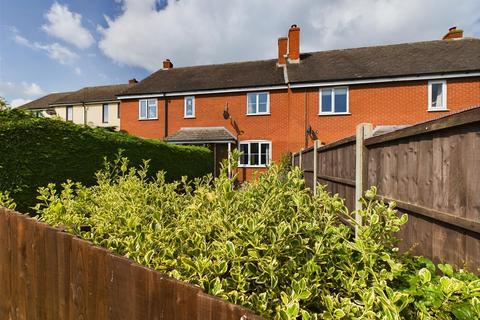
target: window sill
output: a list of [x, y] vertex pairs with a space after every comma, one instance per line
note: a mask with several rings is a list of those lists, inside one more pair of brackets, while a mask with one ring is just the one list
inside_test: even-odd
[[194, 119], [197, 117], [193, 116], [184, 116], [184, 119]]
[[431, 112], [447, 112], [451, 110], [444, 108], [446, 109], [439, 109], [441, 108], [435, 109], [430, 109], [430, 108], [426, 111]]
[[270, 113], [259, 113], [251, 114], [247, 113], [246, 116], [268, 116], [272, 114]]
[[352, 114], [349, 112], [343, 112], [341, 113], [319, 113], [318, 116], [347, 116]]
[[151, 118], [137, 119], [140, 121], [149, 121], [158, 120], [158, 116], [157, 118]]
[[266, 168], [269, 166], [267, 165], [240, 165], [239, 163], [238, 168]]

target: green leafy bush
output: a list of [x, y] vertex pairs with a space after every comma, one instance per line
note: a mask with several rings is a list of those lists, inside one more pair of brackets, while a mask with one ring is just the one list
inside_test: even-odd
[[356, 223], [338, 196], [330, 196], [322, 187], [315, 197], [305, 187], [301, 173], [297, 167], [288, 172], [275, 165], [257, 179], [236, 190], [224, 171], [221, 177], [213, 180], [209, 177], [199, 178], [193, 182], [181, 181], [168, 184], [162, 171], [153, 179], [148, 179], [146, 166], [137, 170], [128, 166], [127, 159], [120, 159], [97, 174], [97, 185], [88, 188], [79, 183], [67, 182], [59, 192], [53, 185], [40, 190], [40, 204], [36, 207], [43, 220], [53, 225], [62, 225], [75, 234], [143, 264], [199, 286], [209, 293], [247, 307], [269, 318], [292, 319], [478, 319], [480, 311], [480, 280], [472, 274], [464, 271], [454, 272], [450, 265], [439, 265], [440, 276], [433, 263], [423, 258], [413, 258], [397, 253], [394, 234], [406, 220], [406, 215], [399, 217], [393, 205], [387, 206], [375, 200], [375, 188], [368, 191], [364, 200], [365, 208], [361, 213], [364, 225], [359, 227], [358, 239], [354, 241], [351, 229], [338, 221], [338, 214], [344, 214], [351, 223]]
[[104, 156], [114, 158], [119, 149], [123, 149], [126, 156], [136, 165], [140, 165], [143, 159], [151, 159], [149, 175], [155, 175], [157, 171], [164, 170], [166, 180], [172, 181], [184, 175], [192, 178], [202, 176], [212, 171], [213, 163], [212, 153], [207, 148], [169, 145], [157, 140], [149, 139], [143, 139], [120, 133], [108, 132], [102, 129], [95, 129], [57, 120], [41, 118], [36, 118], [18, 110], [0, 111], [0, 191], [8, 191], [18, 204], [18, 209], [26, 213], [36, 202], [35, 197], [39, 186], [46, 186], [49, 182], [60, 183], [70, 179], [90, 185], [95, 183], [94, 173], [103, 167]]

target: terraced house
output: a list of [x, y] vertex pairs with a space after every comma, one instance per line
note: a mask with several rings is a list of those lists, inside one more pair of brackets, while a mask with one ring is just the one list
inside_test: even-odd
[[315, 138], [325, 144], [354, 134], [356, 125], [363, 122], [379, 125], [407, 125], [480, 104], [480, 39], [463, 37], [463, 31], [453, 28], [440, 40], [423, 42], [304, 53], [300, 52], [300, 29], [294, 24], [288, 31], [288, 37], [278, 38], [278, 54], [277, 59], [175, 68], [170, 60], [165, 60], [162, 68], [117, 97], [121, 100], [121, 129], [139, 136], [163, 139], [173, 143], [212, 144], [217, 154], [225, 155], [229, 148], [237, 147], [244, 153], [239, 162], [242, 178], [248, 178], [254, 170], [260, 170], [272, 161], [279, 161], [283, 155], [312, 144]]
[[135, 85], [138, 82], [134, 78], [127, 84], [123, 84], [99, 86], [86, 87], [74, 92], [53, 93], [19, 107], [19, 108], [27, 110], [38, 116], [42, 116], [46, 117], [57, 116], [65, 120], [78, 124], [96, 127], [107, 127], [116, 130], [120, 129], [120, 103], [116, 97], [119, 94]]

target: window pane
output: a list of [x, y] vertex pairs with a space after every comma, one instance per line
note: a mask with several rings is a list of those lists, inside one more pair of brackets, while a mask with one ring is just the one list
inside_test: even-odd
[[332, 89], [325, 89], [321, 90], [321, 112], [331, 112], [332, 110]]
[[154, 99], [149, 99], [148, 101], [148, 105], [151, 106], [156, 106], [156, 100]]
[[248, 112], [249, 114], [253, 114], [256, 113], [256, 99], [257, 95], [255, 94], [249, 94], [247, 95], [248, 101]]
[[157, 107], [155, 106], [149, 106], [148, 109], [148, 118], [151, 119], [157, 118]]
[[269, 163], [269, 144], [267, 143], [262, 143], [261, 146], [261, 155], [260, 164], [264, 165], [268, 165]]
[[249, 158], [248, 151], [248, 144], [240, 144], [240, 153], [241, 151], [240, 160], [240, 164], [245, 165], [249, 164], [248, 163], [248, 156]]
[[147, 118], [147, 101], [145, 100], [141, 100], [140, 103], [140, 118], [143, 119]]
[[433, 83], [432, 86], [432, 108], [442, 108], [444, 104], [443, 101], [443, 84], [441, 83]]
[[103, 109], [102, 111], [103, 119], [102, 119], [104, 123], [107, 123], [108, 121], [108, 104], [103, 104]]
[[193, 116], [193, 99], [191, 98], [187, 98], [186, 101], [186, 106], [185, 115], [188, 116]]
[[250, 164], [253, 165], [258, 165], [259, 163], [259, 144], [257, 143], [251, 143], [250, 146]]
[[262, 94], [258, 94], [259, 105], [259, 109], [258, 111], [262, 113], [266, 113], [267, 111], [267, 106], [268, 94], [266, 93], [260, 93]]
[[69, 106], [68, 108], [67, 106], [66, 120], [71, 121], [73, 120], [73, 107]]
[[342, 88], [340, 89], [335, 89], [335, 109], [334, 111], [339, 113], [343, 113], [347, 112], [347, 90], [346, 88]]

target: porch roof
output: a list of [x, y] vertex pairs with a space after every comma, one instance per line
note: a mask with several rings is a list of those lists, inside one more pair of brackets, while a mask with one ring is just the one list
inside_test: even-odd
[[180, 144], [199, 143], [223, 143], [236, 142], [237, 140], [235, 136], [229, 131], [224, 127], [185, 127], [187, 128], [182, 128], [173, 134], [163, 139], [167, 142]]

